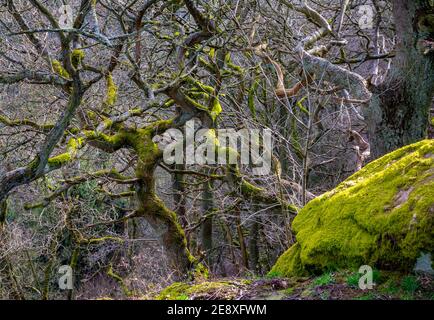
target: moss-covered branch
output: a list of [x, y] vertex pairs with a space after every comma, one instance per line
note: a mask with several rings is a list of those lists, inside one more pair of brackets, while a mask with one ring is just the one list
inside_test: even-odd
[[0, 115], [0, 123], [2, 123], [7, 126], [12, 127], [28, 126], [33, 128], [39, 131], [45, 132], [49, 132], [54, 126], [53, 124], [44, 124], [42, 125], [28, 119], [14, 120], [11, 119], [5, 116]]
[[279, 196], [270, 194], [263, 188], [257, 186], [247, 181], [242, 175], [236, 165], [229, 165], [227, 168], [227, 180], [234, 188], [236, 193], [241, 196], [252, 200], [257, 203], [261, 203], [271, 205], [275, 205], [286, 209], [289, 213], [294, 214], [298, 213], [298, 208], [294, 205], [289, 203], [284, 199], [280, 198]]
[[113, 269], [112, 265], [110, 265], [107, 271], [107, 275], [115, 280], [121, 287], [124, 294], [124, 295], [128, 297], [133, 295], [134, 294], [133, 291], [131, 291], [125, 283], [124, 279], [113, 271]]
[[23, 70], [25, 71], [18, 72], [11, 74], [0, 74], [0, 83], [5, 84], [11, 84], [20, 82], [26, 80], [31, 83], [38, 84], [52, 84], [60, 86], [64, 86], [70, 83], [69, 81], [63, 77], [42, 72], [27, 70]]
[[51, 166], [56, 168], [61, 166], [69, 162], [75, 158], [77, 154], [78, 150], [82, 148], [84, 144], [84, 140], [81, 138], [71, 138], [68, 143], [66, 152], [63, 153], [48, 159], [48, 166], [51, 167]]

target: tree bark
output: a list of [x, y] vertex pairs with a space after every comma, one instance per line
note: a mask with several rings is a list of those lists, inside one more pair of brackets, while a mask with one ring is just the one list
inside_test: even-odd
[[405, 145], [413, 143], [426, 138], [429, 124], [429, 113], [434, 91], [434, 54], [428, 40], [434, 39], [434, 9], [430, 2], [425, 0], [410, 1], [404, 0], [394, 0], [393, 5], [393, 11], [398, 39], [396, 57], [387, 77], [383, 83], [372, 89], [373, 95], [370, 105], [365, 111], [367, 122], [372, 155], [374, 159]]
[[241, 211], [238, 205], [235, 209], [236, 222], [236, 226], [240, 248], [242, 258], [243, 266], [247, 271], [249, 268], [249, 263], [248, 259], [249, 257], [245, 242], [245, 239], [242, 225], [241, 224]]
[[139, 157], [138, 164], [136, 170], [136, 177], [138, 180], [135, 185], [138, 216], [144, 217], [154, 230], [159, 238], [162, 246], [164, 247], [172, 268], [177, 271], [175, 277], [180, 280], [195, 277], [197, 272], [200, 272], [200, 265], [195, 257], [190, 253], [187, 242], [186, 236], [176, 213], [168, 208], [156, 193], [154, 172], [157, 164], [161, 158], [162, 154], [152, 140], [152, 136], [150, 132], [144, 130], [131, 133], [128, 142], [132, 148], [136, 151]]
[[194, 277], [193, 273], [198, 264], [196, 259], [192, 256], [188, 248], [184, 231], [181, 226], [175, 213], [167, 208], [162, 201], [158, 197], [153, 189], [149, 189], [150, 184], [141, 182], [136, 185], [137, 197], [139, 204], [139, 211], [142, 215], [155, 231], [159, 237], [162, 245], [164, 247], [172, 268], [177, 271], [175, 275], [177, 279], [185, 279], [189, 277]]
[[[177, 207], [176, 212], [179, 218], [181, 224], [184, 229], [187, 225], [186, 216], [186, 204], [184, 180], [184, 174], [180, 173], [175, 173], [173, 176], [173, 184], [174, 194], [173, 198], [176, 209]], [[185, 165], [175, 165], [175, 170], [185, 170]]]
[[255, 273], [259, 273], [260, 268], [259, 263], [259, 250], [258, 246], [259, 230], [259, 224], [257, 221], [253, 221], [251, 227], [250, 231], [249, 250], [250, 266], [251, 270], [255, 272]]
[[[205, 250], [206, 261], [209, 267], [213, 266], [212, 265], [212, 259], [213, 237], [213, 221], [212, 216], [207, 216], [204, 220], [202, 224], [201, 233], [201, 241], [204, 252]], [[208, 181], [204, 183], [203, 198], [203, 214], [207, 215], [211, 214], [213, 210], [215, 210], [214, 200], [214, 196], [212, 192], [212, 181]]]

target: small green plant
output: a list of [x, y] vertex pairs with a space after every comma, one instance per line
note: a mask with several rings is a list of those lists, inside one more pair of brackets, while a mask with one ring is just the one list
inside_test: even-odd
[[334, 277], [332, 273], [326, 273], [316, 278], [313, 282], [314, 285], [317, 286], [321, 286], [330, 284], [334, 282]]
[[402, 289], [407, 293], [413, 294], [417, 289], [418, 289], [419, 285], [417, 278], [414, 276], [407, 276], [403, 278], [402, 277], [401, 285]]
[[189, 299], [188, 295], [184, 294], [180, 294], [182, 295], [177, 296], [175, 300], [187, 300]]
[[379, 284], [382, 280], [382, 278], [381, 274], [379, 270], [374, 269], [373, 272], [373, 281], [375, 284]]
[[359, 284], [360, 274], [356, 273], [354, 273], [347, 277], [346, 282], [348, 286], [353, 287], [358, 287]]
[[391, 295], [395, 295], [399, 292], [399, 288], [393, 280], [389, 280], [384, 286], [381, 290], [383, 293]]
[[273, 279], [281, 277], [281, 273], [276, 271], [270, 271], [266, 276], [266, 278], [271, 279]]

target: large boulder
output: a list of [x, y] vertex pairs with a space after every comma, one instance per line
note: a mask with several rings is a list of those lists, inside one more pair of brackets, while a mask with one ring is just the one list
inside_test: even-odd
[[342, 268], [352, 268], [367, 265], [381, 269], [388, 269], [410, 271], [421, 254], [433, 254], [434, 245], [434, 140], [425, 140], [397, 150], [371, 163], [332, 190], [313, 200], [304, 207], [293, 221], [293, 229], [296, 235], [296, 243], [280, 257], [270, 273], [286, 276], [294, 276]]

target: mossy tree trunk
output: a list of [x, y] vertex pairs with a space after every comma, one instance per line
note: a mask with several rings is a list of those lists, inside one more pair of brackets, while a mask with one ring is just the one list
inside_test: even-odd
[[188, 248], [184, 231], [179, 223], [177, 216], [173, 211], [169, 210], [153, 191], [149, 192], [148, 183], [138, 183], [137, 193], [140, 205], [140, 211], [147, 221], [152, 227], [158, 235], [165, 250], [172, 267], [177, 271], [176, 277], [179, 279], [188, 278], [197, 266], [197, 260], [191, 254]]
[[154, 177], [149, 177], [149, 179], [144, 179], [137, 183], [136, 189], [140, 215], [144, 217], [158, 235], [165, 250], [172, 267], [177, 271], [176, 277], [180, 279], [189, 277], [197, 265], [197, 260], [191, 254], [187, 246], [187, 242], [184, 231], [179, 222], [176, 213], [168, 209], [155, 193], [154, 186]]
[[143, 130], [134, 132], [129, 135], [126, 142], [137, 152], [139, 158], [136, 170], [136, 176], [138, 179], [135, 186], [139, 217], [140, 216], [144, 217], [158, 235], [173, 269], [177, 271], [176, 276], [179, 280], [194, 276], [194, 271], [199, 265], [196, 259], [191, 254], [188, 248], [185, 233], [178, 219], [177, 214], [168, 208], [156, 193], [154, 172], [157, 164], [163, 154], [152, 140], [152, 135], [150, 131]]
[[434, 39], [434, 9], [430, 1], [422, 0], [413, 1], [397, 0], [393, 2], [393, 11], [398, 39], [396, 57], [387, 77], [383, 83], [372, 90], [374, 94], [370, 105], [365, 112], [368, 124], [369, 136], [373, 157], [377, 158], [400, 147], [426, 138], [429, 124], [429, 112], [434, 92], [434, 54], [431, 48], [432, 44], [426, 41]]

